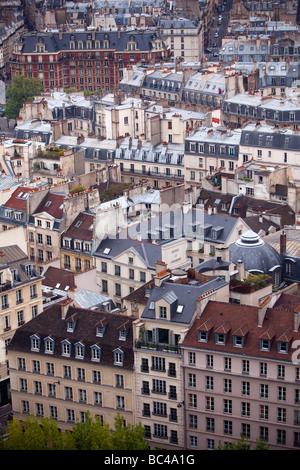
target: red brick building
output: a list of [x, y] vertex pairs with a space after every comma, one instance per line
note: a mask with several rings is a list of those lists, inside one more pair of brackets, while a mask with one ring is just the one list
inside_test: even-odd
[[156, 63], [166, 59], [169, 53], [160, 35], [153, 31], [148, 32], [124, 31], [77, 30], [75, 31], [52, 31], [40, 33], [30, 33], [23, 35], [20, 41], [16, 46], [11, 63], [11, 70], [12, 76], [22, 74], [28, 77], [35, 77], [40, 79], [44, 86], [44, 91], [49, 91], [68, 88], [85, 89], [92, 91], [118, 92], [119, 82], [123, 77], [123, 71], [129, 64], [147, 64]]

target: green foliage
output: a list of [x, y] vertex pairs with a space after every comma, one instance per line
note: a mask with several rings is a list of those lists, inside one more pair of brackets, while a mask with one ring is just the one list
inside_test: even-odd
[[108, 424], [101, 422], [99, 416], [92, 419], [88, 411], [86, 418], [86, 423], [81, 423], [77, 422], [71, 431], [60, 431], [55, 420], [51, 419], [43, 418], [38, 419], [34, 416], [31, 417], [27, 416], [25, 421], [14, 419], [8, 423], [7, 432], [9, 438], [0, 440], [0, 450], [148, 450], [148, 445], [144, 435], [144, 429], [141, 424], [124, 426], [124, 418], [118, 413], [115, 419], [114, 429], [110, 429]]
[[27, 101], [32, 101], [36, 95], [38, 95], [43, 91], [43, 87], [40, 80], [36, 78], [27, 78], [23, 75], [18, 75], [13, 78], [12, 84], [7, 87], [7, 102], [5, 108], [5, 115], [7, 119], [15, 119], [19, 116], [19, 112], [23, 105]]
[[[252, 450], [251, 447], [251, 443], [241, 434], [240, 440], [239, 440], [235, 442], [227, 443], [222, 447], [220, 443], [219, 444], [217, 448], [217, 450]], [[256, 443], [255, 450], [268, 450], [269, 448], [269, 444], [260, 438], [255, 441], [257, 442]]]
[[86, 189], [84, 186], [74, 186], [70, 192], [72, 193], [70, 194], [76, 194], [87, 190]]

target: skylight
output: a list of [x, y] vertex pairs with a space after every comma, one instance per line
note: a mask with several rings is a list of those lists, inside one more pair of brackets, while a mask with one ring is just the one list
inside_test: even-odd
[[110, 248], [106, 248], [103, 250], [103, 254], [109, 254], [111, 250]]

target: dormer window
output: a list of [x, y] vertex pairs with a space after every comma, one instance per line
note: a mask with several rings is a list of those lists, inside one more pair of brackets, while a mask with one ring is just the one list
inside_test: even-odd
[[80, 342], [75, 344], [75, 358], [80, 359], [84, 359], [85, 349], [84, 345]]
[[243, 347], [244, 340], [243, 336], [238, 335], [234, 335], [233, 338], [233, 345], [236, 347]]
[[261, 339], [260, 342], [260, 350], [263, 351], [270, 351], [270, 340], [268, 339]]
[[25, 266], [25, 271], [28, 276], [32, 277], [34, 274], [34, 268], [32, 264], [29, 264]]
[[160, 306], [159, 309], [159, 318], [164, 319], [168, 318], [167, 317], [167, 308], [164, 306]]
[[278, 341], [278, 352], [280, 353], [287, 354], [288, 352], [288, 342], [280, 341]]
[[63, 342], [62, 340], [62, 355], [68, 357], [70, 357], [71, 353], [71, 344], [68, 340], [64, 340]]
[[225, 343], [225, 334], [223, 333], [216, 333], [215, 336], [216, 344], [224, 345]]
[[96, 336], [101, 337], [103, 337], [105, 332], [106, 326], [97, 326], [96, 329]]
[[114, 355], [114, 365], [123, 365], [124, 357], [124, 352], [119, 349], [117, 349], [113, 351]]
[[125, 341], [127, 336], [128, 330], [122, 329], [120, 329], [119, 332], [119, 340], [124, 341]]
[[70, 332], [74, 332], [75, 327], [76, 323], [76, 321], [70, 320], [68, 320], [67, 323], [67, 331]]
[[54, 345], [55, 343], [53, 339], [49, 337], [47, 337], [44, 341], [45, 353], [52, 354], [53, 354], [54, 350]]
[[91, 347], [91, 360], [93, 361], [100, 362], [101, 354], [101, 348], [99, 346], [95, 345], [94, 345], [92, 346]]
[[207, 331], [199, 330], [198, 333], [198, 341], [201, 342], [207, 342], [208, 340], [208, 333]]
[[31, 351], [39, 351], [40, 349], [40, 338], [36, 335], [32, 336], [31, 335], [30, 341], [31, 339]]

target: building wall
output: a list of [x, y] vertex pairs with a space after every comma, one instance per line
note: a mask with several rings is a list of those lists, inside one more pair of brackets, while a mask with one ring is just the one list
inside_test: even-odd
[[[57, 410], [57, 424], [60, 429], [70, 429], [74, 426], [77, 419], [81, 421], [81, 412], [89, 411], [93, 419], [97, 415], [102, 416], [104, 421], [112, 427], [114, 426], [114, 419], [119, 411], [126, 421], [126, 424], [133, 424], [134, 393], [133, 388], [134, 384], [132, 371], [103, 365], [73, 361], [66, 358], [62, 359], [51, 356], [47, 356], [23, 352], [10, 352], [10, 377], [12, 393], [12, 406], [16, 420], [24, 416], [23, 401], [28, 402], [29, 412], [37, 416], [37, 404], [43, 405], [44, 416], [49, 419], [51, 415], [50, 406], [55, 406]], [[116, 383], [116, 374], [124, 375], [124, 388], [117, 388]], [[76, 380], [78, 367], [85, 368], [85, 381]], [[102, 392], [102, 406], [94, 404], [94, 392]], [[124, 396], [125, 409], [119, 410], [117, 406], [117, 396]], [[66, 399], [65, 387], [71, 387], [73, 392], [73, 400]], [[18, 357], [25, 358], [26, 370], [19, 370]], [[94, 382], [93, 371], [100, 371], [101, 379], [100, 384]], [[33, 366], [33, 360], [38, 360], [40, 364], [40, 373], [34, 373]], [[71, 369], [71, 378], [64, 377], [64, 365], [69, 365]], [[75, 421], [68, 421], [67, 414], [68, 408], [74, 411]], [[27, 380], [27, 391], [23, 392], [20, 388], [20, 381], [23, 379]], [[55, 384], [55, 397], [49, 395], [48, 384]], [[41, 382], [42, 393], [37, 395], [35, 388], [35, 381]], [[46, 363], [52, 363], [54, 367], [54, 375], [49, 375]], [[80, 400], [80, 390], [86, 390], [86, 402]]]

